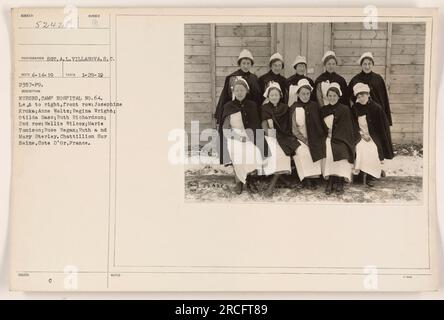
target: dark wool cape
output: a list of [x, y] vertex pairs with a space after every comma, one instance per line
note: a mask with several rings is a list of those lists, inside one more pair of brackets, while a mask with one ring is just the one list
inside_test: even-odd
[[[261, 87], [262, 92], [266, 92], [265, 91], [271, 81], [277, 82], [280, 85], [283, 95], [280, 102], [287, 103], [288, 101], [288, 84], [286, 78], [279, 74], [275, 74], [271, 69], [270, 71], [260, 77], [259, 78], [259, 83]], [[263, 97], [262, 97], [262, 102], [267, 98]]]
[[314, 102], [310, 101], [304, 103], [301, 101], [296, 101], [290, 108], [290, 118], [293, 119], [296, 108], [303, 108], [305, 112], [305, 119], [307, 134], [308, 145], [313, 162], [315, 162], [326, 157], [326, 147], [325, 142], [326, 138], [324, 129], [323, 122], [320, 115], [320, 108], [318, 104]]
[[276, 138], [279, 145], [287, 156], [291, 156], [295, 155], [295, 151], [300, 145], [300, 143], [296, 137], [292, 133], [291, 129], [291, 125], [290, 108], [285, 103], [280, 103], [276, 106], [269, 102], [262, 106], [262, 120], [267, 120], [271, 119], [273, 122], [274, 128], [276, 131]]
[[367, 104], [363, 105], [357, 102], [353, 105], [352, 110], [354, 117], [356, 131], [355, 135], [360, 140], [358, 117], [365, 115], [367, 123], [369, 134], [376, 145], [378, 150], [379, 160], [392, 159], [394, 156], [393, 148], [389, 124], [386, 116], [380, 105], [370, 99]]
[[356, 98], [353, 93], [353, 86], [359, 82], [364, 83], [368, 85], [370, 89], [370, 95], [373, 100], [380, 105], [385, 113], [390, 126], [393, 124], [392, 121], [390, 105], [386, 85], [382, 76], [374, 72], [366, 73], [362, 71], [352, 78], [349, 84], [349, 94], [353, 104], [356, 102]]
[[317, 102], [316, 92], [314, 91], [315, 87], [314, 83], [312, 79], [304, 75], [295, 74], [293, 75], [287, 79], [288, 87], [289, 87], [292, 85], [297, 85], [300, 79], [307, 79], [310, 84], [313, 88], [310, 98], [311, 101]]
[[[315, 81], [315, 85], [314, 90], [317, 90], [321, 82], [329, 81], [330, 83], [335, 82], [339, 84], [342, 92], [342, 95], [339, 100], [340, 103], [349, 106], [350, 104], [348, 90], [347, 84], [345, 79], [341, 76], [335, 72], [330, 73], [326, 71], [320, 75]], [[320, 100], [317, 102], [321, 104]]]
[[[260, 87], [259, 80], [256, 75], [250, 72], [243, 72], [240, 68], [226, 77], [223, 89], [219, 98], [214, 117], [218, 122], [223, 112], [223, 106], [228, 102], [232, 100], [232, 92], [231, 87], [236, 77], [240, 76], [246, 80], [249, 86], [249, 91], [247, 94], [246, 99], [254, 101], [259, 107], [262, 103], [263, 99], [262, 95], [263, 93]], [[220, 122], [217, 123], [221, 124]]]
[[[334, 161], [346, 160], [350, 163], [354, 163], [355, 155], [354, 121], [352, 119], [351, 108], [342, 104], [338, 103], [334, 105], [328, 105], [321, 108], [321, 118], [323, 119], [329, 115], [333, 114], [334, 117], [332, 129], [331, 144]], [[323, 120], [323, 123], [326, 136], [328, 134], [328, 128]]]
[[257, 104], [253, 101], [246, 99], [242, 101], [236, 99], [226, 103], [223, 107], [223, 112], [219, 120], [220, 125], [219, 128], [219, 155], [221, 164], [230, 164], [230, 157], [227, 148], [227, 142], [225, 137], [223, 134], [223, 124], [227, 117], [238, 112], [242, 112], [241, 113], [243, 124], [245, 129], [249, 129], [253, 130], [253, 137], [250, 137], [251, 141], [257, 146], [258, 146], [261, 152], [263, 159], [267, 154], [267, 145], [264, 138], [263, 144], [257, 142], [257, 130], [263, 130], [261, 125], [261, 121], [257, 109]]

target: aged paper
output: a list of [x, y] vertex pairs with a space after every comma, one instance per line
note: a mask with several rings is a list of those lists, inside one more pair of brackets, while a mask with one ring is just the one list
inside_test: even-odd
[[[436, 77], [434, 69], [437, 16], [434, 9], [380, 9], [377, 17], [380, 25], [391, 25], [375, 36], [370, 45], [386, 46], [388, 39], [384, 35], [393, 23], [401, 23], [399, 30], [413, 30], [413, 35], [397, 36], [398, 41], [421, 38], [423, 45], [402, 47], [421, 61], [421, 67], [409, 67], [422, 84], [423, 92], [418, 103], [423, 113], [419, 132], [395, 124], [393, 138], [419, 137], [422, 146], [420, 196], [410, 201], [397, 201], [396, 190], [384, 189], [393, 197], [386, 201], [302, 201], [235, 198], [231, 201], [197, 201], [188, 194], [186, 170], [193, 167], [193, 157], [185, 157], [185, 161], [172, 161], [178, 131], [189, 131], [188, 102], [193, 102], [193, 119], [201, 119], [207, 105], [213, 108], [224, 78], [231, 69], [224, 67], [225, 55], [238, 56], [230, 47], [259, 46], [261, 33], [230, 35], [225, 27], [217, 29], [214, 24], [239, 25], [334, 23], [357, 25], [367, 18], [362, 9], [203, 9], [69, 8], [18, 8], [12, 10], [13, 32], [13, 98], [12, 102], [13, 144], [11, 272], [11, 289], [25, 291], [410, 291], [435, 290], [438, 285], [435, 256], [435, 123]], [[271, 28], [264, 35], [279, 44], [279, 33]], [[423, 36], [408, 24], [423, 24]], [[391, 52], [384, 48], [383, 60], [385, 65]], [[192, 75], [186, 59], [196, 64]], [[408, 85], [397, 87], [398, 93], [412, 88]], [[211, 62], [212, 57], [222, 65], [218, 70]], [[308, 74], [317, 72], [308, 63]], [[399, 62], [403, 58], [402, 51], [395, 55]], [[194, 35], [207, 35], [210, 42]], [[206, 44], [215, 45], [207, 51]], [[211, 119], [204, 124], [215, 125]]]

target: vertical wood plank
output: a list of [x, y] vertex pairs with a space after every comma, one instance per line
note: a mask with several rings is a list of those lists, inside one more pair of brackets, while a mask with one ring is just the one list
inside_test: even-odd
[[294, 74], [294, 70], [292, 64], [296, 56], [297, 55], [301, 54], [301, 45], [302, 27], [302, 23], [289, 23], [287, 24], [283, 24], [282, 28], [284, 29], [284, 35], [283, 39], [284, 45], [284, 50], [283, 52], [285, 61], [285, 65], [284, 76], [288, 77]]
[[324, 23], [312, 23], [308, 25], [308, 37], [306, 47], [307, 45], [307, 56], [308, 68], [307, 75], [314, 79], [323, 72], [323, 66], [321, 60], [324, 53]]
[[303, 56], [307, 57], [308, 49], [308, 23], [304, 23], [301, 25], [301, 29], [300, 48], [301, 46], [300, 54]]
[[291, 58], [287, 55], [286, 51], [286, 47], [285, 42], [286, 44], [285, 37], [285, 24], [283, 23], [277, 23], [276, 26], [276, 51], [281, 53], [282, 56], [283, 54], [284, 62], [284, 69], [282, 74], [287, 77], [287, 73], [286, 71], [289, 67], [291, 63]]
[[324, 23], [323, 29], [324, 28], [323, 42], [324, 50], [323, 48], [324, 53], [329, 50], [332, 50], [332, 23]]
[[284, 55], [284, 59], [288, 58], [286, 57], [285, 56], [285, 41], [283, 41], [285, 36], [285, 24], [281, 23], [277, 23], [276, 26], [276, 51], [277, 51]]
[[387, 37], [386, 56], [386, 62], [385, 79], [386, 85], [389, 93], [390, 95], [390, 80], [391, 60], [391, 56], [392, 36], [392, 23], [389, 22], [387, 25]]
[[277, 48], [277, 24], [275, 23], [271, 23], [270, 26], [270, 45], [272, 53], [273, 55], [275, 52], [279, 52], [279, 50]]
[[[215, 113], [216, 103], [216, 25], [214, 24], [210, 24], [210, 68], [211, 90], [211, 104], [212, 102], [211, 111], [212, 115]], [[212, 125], [214, 129], [216, 125], [214, 117], [212, 116], [211, 119]]]

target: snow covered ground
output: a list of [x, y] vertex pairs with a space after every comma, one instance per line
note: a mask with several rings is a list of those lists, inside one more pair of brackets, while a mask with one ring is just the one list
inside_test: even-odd
[[245, 191], [239, 196], [232, 191], [234, 185], [233, 168], [220, 165], [216, 157], [206, 157], [192, 156], [188, 158], [188, 162], [185, 166], [185, 198], [189, 201], [208, 201], [219, 202], [232, 201], [247, 202], [251, 201], [258, 202], [314, 202], [330, 202], [387, 203], [422, 202], [423, 157], [416, 152], [406, 155], [398, 155], [392, 160], [385, 160], [384, 167], [387, 176], [376, 182], [373, 188], [366, 187], [359, 183], [347, 184], [343, 195], [325, 195], [323, 185], [314, 190], [303, 189], [299, 186], [291, 189], [286, 187], [278, 187], [271, 198], [264, 197], [262, 192], [267, 186], [267, 180], [259, 181], [258, 185], [260, 192], [256, 194], [251, 194]]
[[[419, 156], [410, 156], [398, 155], [392, 160], [385, 160], [384, 165], [384, 169], [388, 176], [417, 176], [422, 177], [423, 173], [423, 158]], [[193, 156], [188, 158], [187, 163], [188, 163], [185, 167], [185, 171], [186, 175], [222, 175], [226, 174], [233, 175], [233, 170], [231, 166], [224, 166], [219, 164], [219, 159], [216, 157], [200, 156]]]

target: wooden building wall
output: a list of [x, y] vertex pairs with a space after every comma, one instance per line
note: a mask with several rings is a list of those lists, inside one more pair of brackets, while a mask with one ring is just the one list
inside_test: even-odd
[[212, 112], [215, 102], [213, 90], [214, 85], [214, 74], [213, 70], [214, 52], [213, 48], [214, 38], [210, 24], [189, 24], [185, 26], [185, 39], [184, 76], [185, 80], [184, 87], [185, 95], [184, 99], [185, 105], [185, 113], [184, 118], [186, 131], [190, 133], [190, 124], [192, 120], [199, 121], [199, 127], [200, 131], [213, 127], [212, 116]]
[[395, 143], [422, 142], [424, 56], [425, 24], [379, 23], [378, 30], [366, 30], [361, 23], [263, 24], [197, 24], [185, 26], [185, 128], [189, 130], [191, 120], [199, 120], [201, 129], [214, 127], [213, 113], [224, 83], [225, 76], [237, 69], [237, 59], [239, 52], [246, 47], [253, 53], [255, 60], [253, 71], [259, 76], [268, 71], [268, 59], [276, 50], [284, 54], [286, 66], [283, 74], [288, 77], [292, 72], [290, 65], [297, 54], [307, 55], [309, 75], [314, 80], [323, 70], [319, 61], [325, 50], [333, 49], [339, 58], [338, 72], [348, 81], [361, 70], [356, 61], [364, 51], [372, 51], [375, 57], [374, 71], [382, 75], [388, 86], [394, 124], [392, 128], [392, 136]]
[[366, 51], [371, 51], [375, 57], [375, 64], [374, 71], [382, 75], [387, 84], [392, 113], [393, 125], [391, 129], [393, 141], [400, 143], [422, 142], [423, 104], [424, 47], [425, 41], [425, 24], [385, 23], [378, 23], [378, 30], [366, 30], [361, 23], [333, 23], [332, 31], [333, 49], [340, 58], [340, 64], [337, 71], [348, 81], [356, 74], [361, 71], [357, 61], [361, 54]]
[[423, 114], [424, 110], [423, 97], [425, 38], [425, 23], [410, 24], [392, 23], [390, 59], [388, 63], [390, 71], [389, 84], [389, 96], [393, 113], [394, 123], [392, 131], [393, 141], [402, 142], [410, 142], [408, 141], [422, 142], [423, 124]]
[[215, 33], [216, 39], [215, 44], [216, 92], [216, 104], [218, 100], [223, 87], [226, 76], [239, 68], [237, 64], [237, 59], [241, 50], [247, 47], [252, 53], [255, 61], [253, 69], [255, 74], [259, 76], [269, 71], [268, 62], [271, 55], [271, 31], [270, 24], [262, 23], [264, 24], [219, 24], [215, 25]]

